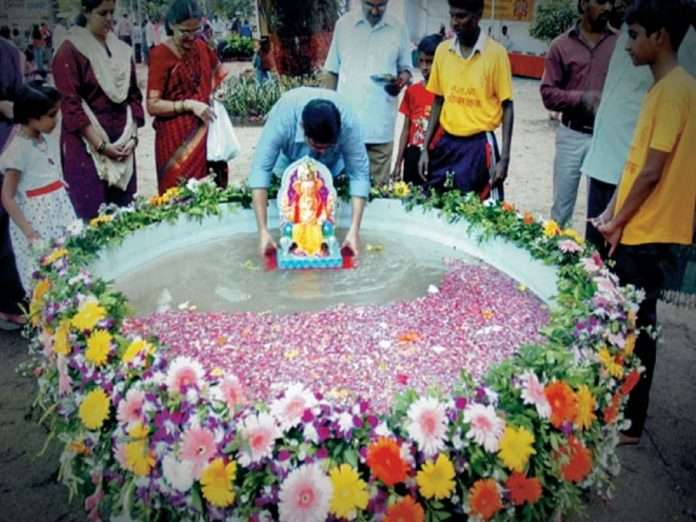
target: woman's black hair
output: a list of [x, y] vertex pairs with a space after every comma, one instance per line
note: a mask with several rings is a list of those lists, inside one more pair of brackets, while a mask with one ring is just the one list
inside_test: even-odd
[[172, 26], [177, 25], [185, 21], [192, 19], [199, 19], [203, 18], [203, 12], [196, 0], [172, 0], [165, 17], [165, 28], [168, 35], [172, 35]]
[[105, 0], [81, 0], [81, 13], [77, 15], [75, 20], [75, 24], [81, 27], [86, 27], [87, 23], [86, 13], [88, 13], [99, 7]]
[[61, 99], [60, 93], [53, 87], [40, 80], [28, 81], [20, 87], [15, 97], [14, 104], [14, 122], [17, 124], [27, 124], [30, 119], [38, 119], [45, 115], [52, 110]]
[[341, 130], [341, 118], [340, 113], [335, 104], [329, 100], [321, 99], [316, 99], [309, 102], [304, 108], [301, 117], [305, 135], [317, 143], [322, 145], [335, 144], [338, 140]]

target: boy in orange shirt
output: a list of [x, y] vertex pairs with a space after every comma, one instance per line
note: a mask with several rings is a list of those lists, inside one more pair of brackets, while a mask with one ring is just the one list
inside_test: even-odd
[[675, 244], [688, 245], [692, 243], [696, 200], [696, 178], [693, 171], [693, 149], [696, 144], [696, 80], [678, 65], [677, 52], [689, 26], [688, 16], [680, 0], [638, 0], [625, 16], [629, 35], [627, 50], [636, 66], [649, 65], [655, 81], [644, 99], [633, 140], [620, 183], [608, 208], [593, 222], [609, 243], [610, 255], [616, 260], [615, 269], [622, 285], [632, 284], [645, 291], [645, 299], [640, 306], [636, 324], [641, 329], [634, 350], [646, 369], [630, 396], [626, 413], [631, 422], [630, 428], [622, 434], [622, 444], [635, 444], [639, 442], [647, 414], [650, 388], [656, 359], [656, 341], [646, 329], [654, 329], [657, 324], [657, 300], [664, 276], [660, 267], [672, 254], [671, 246]]
[[427, 179], [420, 176], [418, 170], [418, 163], [425, 139], [425, 135], [435, 95], [425, 89], [425, 85], [428, 81], [436, 49], [444, 38], [439, 34], [433, 34], [423, 38], [418, 45], [419, 59], [419, 68], [424, 77], [424, 81], [413, 84], [406, 89], [399, 111], [405, 116], [394, 170], [392, 176], [393, 181], [401, 180], [416, 185], [423, 185]]

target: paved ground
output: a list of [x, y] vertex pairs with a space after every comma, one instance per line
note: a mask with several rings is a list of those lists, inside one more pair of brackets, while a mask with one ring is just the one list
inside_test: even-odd
[[[618, 480], [615, 498], [607, 503], [594, 499], [590, 502], [588, 514], [591, 521], [628, 521], [639, 522], [696, 521], [696, 332], [696, 312], [662, 305], [659, 311], [664, 331], [664, 341], [660, 348], [647, 431], [639, 447], [619, 449], [624, 470]], [[41, 458], [37, 456], [44, 444], [45, 434], [28, 415], [35, 391], [33, 382], [18, 376], [14, 370], [26, 357], [26, 342], [19, 334], [0, 332], [0, 475], [0, 522], [49, 521], [84, 521], [80, 505], [68, 503], [67, 490], [56, 483], [59, 449], [52, 444]], [[540, 105], [537, 81], [515, 80], [516, 122], [510, 179], [506, 189], [508, 198], [522, 208], [546, 215], [550, 206], [551, 184], [551, 168], [553, 157], [553, 126]], [[141, 193], [148, 194], [155, 190], [151, 127], [142, 130], [138, 158]], [[237, 131], [245, 152], [231, 164], [235, 181], [242, 179], [248, 171], [254, 145], [260, 133], [259, 128], [241, 128]], [[583, 187], [574, 220], [576, 227], [582, 226], [585, 208]]]

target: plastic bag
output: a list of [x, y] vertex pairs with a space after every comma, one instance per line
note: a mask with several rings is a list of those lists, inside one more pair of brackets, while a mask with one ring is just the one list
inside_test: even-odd
[[207, 139], [207, 161], [228, 161], [235, 158], [239, 153], [241, 149], [229, 116], [225, 107], [220, 101], [214, 99], [213, 104], [214, 120], [210, 120]]

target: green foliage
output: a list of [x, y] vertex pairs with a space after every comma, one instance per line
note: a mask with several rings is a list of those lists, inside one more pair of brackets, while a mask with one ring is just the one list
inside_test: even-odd
[[255, 48], [254, 40], [252, 38], [239, 36], [238, 34], [231, 34], [227, 41], [226, 53], [227, 51], [234, 57], [250, 58], [253, 56]]
[[549, 42], [570, 28], [577, 19], [578, 15], [575, 5], [567, 0], [547, 0], [538, 6], [535, 18], [529, 30], [531, 36], [538, 39]]
[[280, 76], [261, 85], [257, 84], [254, 78], [242, 77], [228, 87], [224, 102], [229, 114], [234, 117], [257, 119], [262, 120], [284, 92], [302, 86], [317, 86], [321, 83], [316, 75], [297, 77]]

